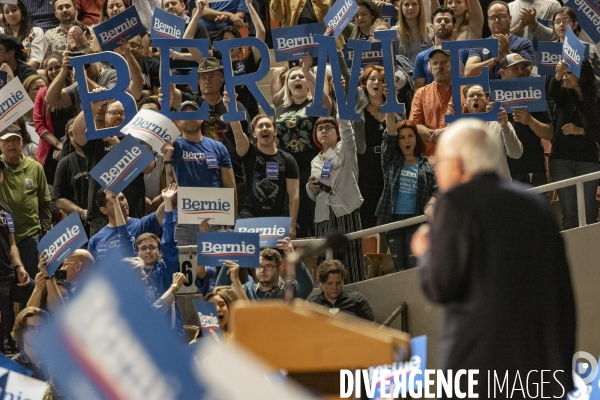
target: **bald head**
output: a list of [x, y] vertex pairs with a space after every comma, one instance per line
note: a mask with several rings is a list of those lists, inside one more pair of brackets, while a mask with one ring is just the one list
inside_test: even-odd
[[500, 138], [487, 128], [486, 124], [480, 120], [471, 118], [459, 120], [448, 127], [438, 142], [436, 150], [436, 174], [440, 188], [444, 191], [457, 184], [469, 181], [475, 174], [487, 172], [501, 173], [505, 155]]
[[61, 268], [62, 269], [67, 271], [67, 277], [65, 281], [71, 283], [77, 280], [84, 271], [94, 267], [95, 261], [92, 255], [89, 251], [81, 249], [76, 249], [70, 256], [65, 259]]

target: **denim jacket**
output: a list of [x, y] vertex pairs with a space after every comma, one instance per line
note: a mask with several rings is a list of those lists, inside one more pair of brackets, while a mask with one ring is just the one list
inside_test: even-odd
[[[382, 219], [382, 223], [389, 223], [393, 221], [394, 207], [399, 188], [400, 180], [400, 175], [405, 161], [404, 156], [398, 145], [399, 141], [399, 134], [389, 136], [386, 129], [383, 134], [382, 151], [382, 166], [384, 173], [384, 187], [383, 192], [378, 204], [375, 215]], [[418, 178], [417, 195], [416, 214], [421, 216], [424, 212], [424, 208], [428, 200], [438, 189], [436, 179], [432, 165], [428, 161], [427, 157], [421, 156], [417, 157], [418, 169]]]

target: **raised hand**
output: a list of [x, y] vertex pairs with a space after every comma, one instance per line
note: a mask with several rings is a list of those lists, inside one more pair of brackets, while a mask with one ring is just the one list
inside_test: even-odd
[[230, 278], [232, 282], [239, 281], [239, 272], [240, 266], [236, 263], [232, 261], [225, 261], [223, 265], [228, 268], [227, 272], [230, 276]]
[[178, 186], [176, 183], [171, 183], [161, 194], [161, 195], [165, 202], [174, 198], [177, 192]]
[[171, 161], [172, 159], [173, 154], [174, 150], [174, 147], [172, 143], [169, 139], [166, 139], [166, 140], [162, 147], [161, 148], [161, 152], [163, 155], [163, 160], [166, 161]]
[[277, 248], [283, 251], [285, 255], [287, 255], [294, 254], [294, 250], [290, 237], [286, 237], [286, 238], [278, 240]]

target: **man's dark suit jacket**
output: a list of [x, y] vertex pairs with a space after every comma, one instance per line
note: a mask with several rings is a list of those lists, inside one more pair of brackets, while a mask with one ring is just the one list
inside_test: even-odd
[[[435, 207], [435, 219], [430, 230], [431, 248], [420, 260], [422, 289], [430, 299], [445, 306], [442, 346], [442, 369], [479, 369], [479, 397], [487, 397], [487, 370], [496, 371], [501, 383], [508, 370], [508, 388], [512, 389], [518, 369], [523, 387], [530, 370], [538, 370], [530, 376], [530, 396], [534, 395], [532, 381], [540, 385], [540, 370], [552, 370], [544, 374], [544, 396], [565, 396], [573, 388], [571, 363], [575, 350], [575, 308], [568, 263], [566, 258], [564, 244], [547, 199], [541, 195], [526, 191], [525, 186], [501, 179], [493, 174], [477, 175], [469, 182], [452, 188], [440, 196]], [[515, 391], [512, 398], [528, 397], [527, 392]], [[496, 387], [496, 398], [505, 398], [506, 388], [501, 397]]]

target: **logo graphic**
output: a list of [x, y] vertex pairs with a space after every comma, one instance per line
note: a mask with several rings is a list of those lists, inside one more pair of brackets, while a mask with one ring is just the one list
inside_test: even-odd
[[[582, 379], [583, 383], [590, 384], [596, 377], [598, 373], [598, 363], [596, 359], [589, 353], [583, 351], [579, 351], [574, 354], [572, 361], [572, 365], [573, 369]], [[578, 363], [577, 361], [581, 359], [585, 359], [585, 363]]]

